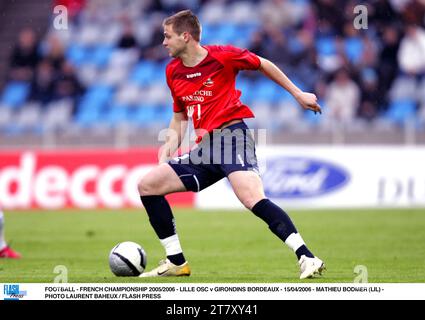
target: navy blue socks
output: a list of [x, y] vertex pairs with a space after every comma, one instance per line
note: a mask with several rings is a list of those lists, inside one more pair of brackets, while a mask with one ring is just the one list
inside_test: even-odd
[[141, 200], [147, 212], [150, 222], [166, 251], [167, 257], [174, 265], [181, 265], [186, 261], [182, 252], [176, 230], [173, 216], [170, 205], [164, 196], [150, 195], [152, 196], [141, 196]]
[[254, 214], [266, 222], [272, 232], [288, 245], [292, 249], [293, 249], [299, 260], [302, 255], [306, 255], [308, 257], [314, 257], [314, 255], [309, 251], [287, 213], [268, 199], [263, 199], [256, 203], [251, 210]]

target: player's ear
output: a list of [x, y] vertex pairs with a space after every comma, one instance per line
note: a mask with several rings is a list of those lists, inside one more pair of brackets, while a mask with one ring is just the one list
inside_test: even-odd
[[183, 37], [183, 38], [186, 43], [190, 41], [191, 36], [189, 32], [184, 32], [182, 33]]

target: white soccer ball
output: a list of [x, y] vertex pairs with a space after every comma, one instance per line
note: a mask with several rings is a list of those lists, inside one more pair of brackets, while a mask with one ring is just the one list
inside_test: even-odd
[[128, 241], [117, 244], [111, 251], [109, 257], [109, 265], [112, 272], [117, 276], [139, 276], [144, 270], [146, 266], [147, 260], [147, 256], [144, 250], [140, 245], [134, 242]]

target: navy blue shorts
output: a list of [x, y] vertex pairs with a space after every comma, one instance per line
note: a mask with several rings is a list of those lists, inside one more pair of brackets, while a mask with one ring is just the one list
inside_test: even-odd
[[232, 173], [236, 171], [253, 171], [258, 173], [258, 165], [255, 150], [255, 143], [252, 134], [244, 122], [240, 122], [232, 125], [220, 130], [216, 130], [208, 135], [205, 135], [199, 145], [189, 153], [169, 161], [168, 163], [177, 174], [188, 191], [198, 192], [204, 189]]

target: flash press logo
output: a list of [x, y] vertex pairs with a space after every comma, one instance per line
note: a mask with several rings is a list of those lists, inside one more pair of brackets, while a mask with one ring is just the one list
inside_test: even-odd
[[23, 297], [27, 295], [27, 292], [25, 291], [20, 291], [20, 286], [17, 284], [12, 284], [8, 285], [4, 285], [4, 300], [18, 300], [23, 298]]

